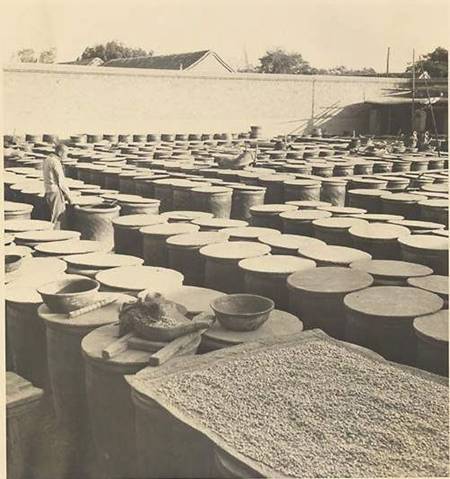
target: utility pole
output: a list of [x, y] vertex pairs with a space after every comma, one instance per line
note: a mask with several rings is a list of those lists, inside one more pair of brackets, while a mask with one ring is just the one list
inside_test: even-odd
[[249, 69], [249, 63], [247, 51], [245, 44], [244, 46], [244, 57], [245, 67], [248, 72]]
[[386, 69], [386, 76], [389, 76], [390, 59], [390, 47], [387, 48], [387, 52]]
[[411, 131], [414, 131], [414, 127], [415, 107], [415, 92], [416, 88], [415, 61], [415, 49], [413, 49], [412, 64], [412, 94], [411, 115]]

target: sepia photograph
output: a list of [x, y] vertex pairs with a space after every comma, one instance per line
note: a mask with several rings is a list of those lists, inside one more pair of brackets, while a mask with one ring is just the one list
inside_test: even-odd
[[3, 199], [3, 314], [0, 328], [3, 395], [0, 476], [9, 479], [185, 479], [449, 478], [449, 268], [448, 61], [450, 1], [439, 0], [2, 0], [0, 101]]

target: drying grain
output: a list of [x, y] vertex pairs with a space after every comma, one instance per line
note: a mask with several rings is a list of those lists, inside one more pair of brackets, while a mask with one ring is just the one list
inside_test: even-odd
[[303, 344], [282, 346], [242, 356], [238, 359], [217, 362], [203, 369], [169, 376], [156, 390], [168, 401], [220, 436], [232, 448], [280, 473], [293, 477], [426, 477], [448, 475], [448, 391], [446, 387], [386, 363], [377, 362], [360, 354], [321, 339]]

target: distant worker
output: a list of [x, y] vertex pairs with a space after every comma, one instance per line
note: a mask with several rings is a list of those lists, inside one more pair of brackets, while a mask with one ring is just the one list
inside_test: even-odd
[[431, 139], [430, 135], [428, 131], [426, 131], [420, 135], [419, 140], [419, 151], [429, 151], [432, 149], [431, 144]]
[[54, 229], [60, 229], [63, 221], [66, 208], [65, 202], [71, 203], [71, 198], [69, 189], [66, 184], [66, 181], [61, 161], [67, 157], [68, 147], [62, 143], [58, 143], [55, 148], [55, 152], [46, 157], [43, 162], [43, 177], [45, 189], [45, 197], [50, 213], [50, 220], [54, 225]]

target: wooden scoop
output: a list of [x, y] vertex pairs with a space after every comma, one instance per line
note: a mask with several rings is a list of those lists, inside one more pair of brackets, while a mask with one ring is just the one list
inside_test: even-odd
[[180, 355], [184, 352], [198, 339], [199, 335], [198, 331], [177, 338], [172, 341], [155, 353], [149, 358], [149, 365], [154, 367], [159, 366], [164, 363], [173, 358]]
[[70, 319], [72, 319], [87, 313], [94, 311], [112, 303], [117, 300], [118, 296], [114, 294], [113, 296], [109, 296], [96, 302], [86, 306], [77, 310], [71, 311], [68, 315]]

